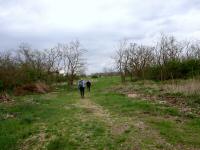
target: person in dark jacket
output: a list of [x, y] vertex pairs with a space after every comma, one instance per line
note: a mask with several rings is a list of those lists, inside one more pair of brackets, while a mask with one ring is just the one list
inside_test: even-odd
[[90, 92], [91, 82], [88, 80], [86, 83], [88, 91]]

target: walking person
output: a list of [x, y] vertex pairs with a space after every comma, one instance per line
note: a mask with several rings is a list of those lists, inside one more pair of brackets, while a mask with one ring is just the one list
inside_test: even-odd
[[84, 80], [80, 80], [78, 83], [78, 89], [80, 90], [81, 98], [84, 98], [85, 86], [85, 81]]
[[91, 82], [88, 80], [86, 83], [88, 91], [90, 92]]

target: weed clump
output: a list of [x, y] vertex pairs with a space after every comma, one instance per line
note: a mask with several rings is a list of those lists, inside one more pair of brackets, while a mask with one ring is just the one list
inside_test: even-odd
[[12, 100], [8, 94], [4, 92], [1, 92], [0, 95], [0, 102], [7, 102]]

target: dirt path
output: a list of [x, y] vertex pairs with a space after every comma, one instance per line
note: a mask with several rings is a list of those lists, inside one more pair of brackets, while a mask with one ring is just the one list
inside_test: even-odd
[[125, 142], [124, 144], [132, 144], [132, 148], [135, 149], [140, 149], [140, 145], [143, 145], [143, 140], [148, 139], [152, 139], [154, 144], [150, 144], [148, 148], [149, 149], [161, 149], [158, 147], [163, 145], [169, 149], [172, 149], [172, 145], [167, 142], [162, 138], [160, 137], [159, 133], [155, 130], [154, 130], [147, 125], [146, 126], [145, 122], [140, 119], [136, 117], [125, 117], [112, 114], [110, 112], [88, 98], [86, 99], [81, 99], [78, 104], [80, 108], [81, 107], [84, 108], [88, 114], [88, 116], [83, 117], [82, 115], [81, 117], [82, 121], [85, 121], [92, 117], [99, 119], [105, 123], [109, 129], [111, 134], [112, 134], [113, 138], [116, 138], [122, 136], [125, 134], [130, 132], [129, 136], [127, 139], [127, 143]]
[[129, 126], [128, 124], [128, 120], [125, 121], [125, 118], [122, 119], [126, 122], [121, 123], [123, 122], [120, 123], [120, 118], [116, 116], [111, 115], [109, 111], [104, 109], [103, 107], [97, 104], [89, 99], [85, 99], [80, 101], [80, 106], [86, 110], [90, 115], [90, 117], [94, 117], [99, 119], [105, 123], [110, 129], [112, 134], [115, 135], [119, 135], [123, 133], [127, 130], [128, 130]]

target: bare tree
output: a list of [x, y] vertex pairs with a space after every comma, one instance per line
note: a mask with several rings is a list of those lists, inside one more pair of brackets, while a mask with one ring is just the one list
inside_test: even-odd
[[130, 47], [129, 51], [130, 51], [129, 67], [131, 75], [131, 78], [133, 78], [133, 74], [134, 75], [138, 77], [142, 77], [141, 76], [144, 78], [144, 72], [145, 68], [146, 68], [151, 65], [154, 59], [153, 53], [154, 49], [154, 47], [146, 46], [142, 45], [138, 46], [137, 44], [131, 44]]
[[117, 70], [119, 71], [121, 77], [121, 81], [124, 82], [125, 82], [126, 72], [127, 74], [128, 68], [129, 53], [128, 50], [128, 41], [125, 39], [120, 41], [118, 46], [117, 47], [116, 55], [113, 58], [115, 62]]
[[165, 74], [164, 76], [166, 69], [165, 71], [165, 66], [169, 61], [176, 60], [180, 60], [181, 53], [183, 52], [184, 48], [184, 44], [181, 44], [183, 43], [177, 41], [174, 36], [169, 36], [162, 34], [161, 33], [161, 37], [159, 42], [157, 43], [155, 51], [157, 65], [159, 65], [161, 69], [160, 70], [161, 80], [164, 80], [165, 78]]
[[187, 45], [189, 45], [187, 49], [187, 57], [194, 59], [200, 59], [200, 46], [199, 42], [195, 41], [197, 42], [194, 42]]
[[49, 49], [47, 49], [44, 51], [46, 64], [47, 71], [48, 73], [55, 72], [59, 72], [61, 69], [61, 64], [62, 56], [61, 49], [59, 45], [59, 44], [53, 48]]
[[83, 58], [83, 56], [86, 51], [87, 50], [82, 49], [79, 41], [73, 41], [68, 44], [61, 44], [59, 45], [61, 49], [62, 55], [63, 70], [65, 71], [68, 81], [68, 85], [71, 86], [72, 86], [76, 76], [82, 74], [85, 68], [85, 62]]
[[[19, 65], [22, 71], [23, 69], [25, 72], [29, 71], [31, 75], [33, 72], [35, 75], [35, 80], [37, 80], [41, 79], [43, 75], [42, 73], [47, 71], [47, 66], [48, 62], [46, 60], [46, 56], [44, 52], [40, 50], [34, 49], [32, 49], [29, 45], [22, 43], [19, 48], [18, 52], [17, 53], [18, 55], [17, 60]], [[31, 78], [30, 80], [32, 80]]]

